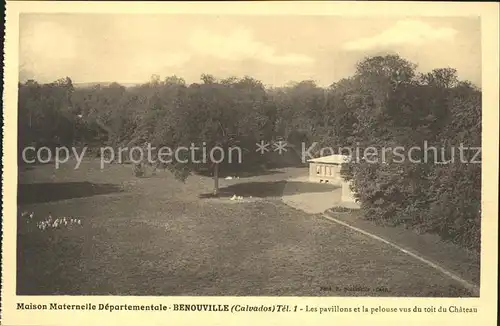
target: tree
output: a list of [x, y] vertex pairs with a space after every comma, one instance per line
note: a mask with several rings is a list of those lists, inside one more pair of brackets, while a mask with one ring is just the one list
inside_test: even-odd
[[435, 69], [428, 73], [423, 74], [419, 75], [420, 83], [432, 86], [446, 88], [451, 88], [457, 86], [458, 82], [459, 82], [456, 69], [452, 68], [438, 68], [440, 69]]
[[[243, 146], [250, 144], [254, 145], [255, 139], [272, 124], [269, 120], [273, 118], [273, 106], [269, 104], [266, 92], [261, 83], [249, 77], [238, 79], [229, 79], [218, 81], [211, 75], [202, 75], [203, 84], [193, 84], [186, 86], [183, 81], [177, 78], [171, 78], [160, 84], [150, 84], [154, 87], [136, 89], [144, 96], [145, 110], [140, 110], [140, 118], [132, 134], [124, 138], [130, 140], [141, 143], [146, 139], [150, 140], [152, 146], [158, 148], [166, 146], [173, 148], [199, 146], [203, 144], [209, 151], [217, 146], [223, 149], [227, 153], [232, 146]], [[177, 162], [173, 162], [167, 166], [174, 172], [179, 179], [185, 179], [198, 165], [193, 157], [183, 157]], [[214, 194], [218, 194], [218, 176], [221, 163], [226, 169], [231, 165], [228, 161], [211, 164], [214, 176]], [[119, 117], [113, 117], [111, 121], [119, 121]], [[187, 163], [179, 162], [189, 158]], [[123, 134], [115, 129], [114, 133]], [[119, 114], [123, 117], [123, 110]]]
[[[481, 169], [480, 164], [465, 164], [456, 160], [449, 160], [451, 152], [461, 143], [466, 143], [470, 146], [480, 146], [481, 106], [481, 92], [469, 83], [458, 81], [454, 69], [436, 69], [429, 73], [416, 77], [414, 65], [401, 58], [387, 56], [368, 58], [360, 63], [353, 80], [334, 86], [334, 93], [343, 93], [344, 103], [354, 113], [356, 122], [353, 131], [356, 142], [363, 146], [375, 146], [378, 150], [378, 161], [347, 165], [343, 170], [345, 177], [352, 180], [365, 217], [383, 223], [400, 224], [425, 232], [437, 233], [443, 238], [457, 242], [471, 249], [478, 250], [480, 243], [480, 191]], [[412, 153], [412, 160], [420, 160], [419, 165], [409, 161], [406, 155], [402, 161], [392, 161], [390, 152], [384, 165], [380, 155], [383, 149], [402, 147], [405, 151], [414, 146], [423, 146], [424, 141], [449, 157], [444, 165], [441, 153], [431, 153], [426, 161], [423, 151]]]

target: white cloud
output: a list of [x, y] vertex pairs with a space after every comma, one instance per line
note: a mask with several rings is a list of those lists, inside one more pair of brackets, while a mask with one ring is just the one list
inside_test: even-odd
[[35, 78], [44, 81], [51, 81], [66, 75], [64, 69], [70, 63], [78, 57], [76, 42], [74, 35], [59, 24], [48, 21], [43, 21], [20, 28], [20, 78]]
[[436, 28], [424, 22], [416, 20], [402, 20], [383, 32], [374, 36], [359, 39], [345, 43], [342, 47], [346, 50], [366, 50], [381, 47], [400, 45], [421, 45], [427, 42], [434, 41], [444, 41], [453, 40], [457, 32], [455, 29], [444, 27]]
[[21, 44], [24, 53], [27, 53], [35, 57], [42, 57], [54, 61], [74, 58], [76, 54], [75, 38], [60, 25], [50, 22], [42, 22], [26, 32], [21, 39]]
[[169, 53], [167, 52], [152, 52], [144, 54], [142, 52], [141, 55], [136, 57], [135, 61], [136, 67], [154, 73], [155, 71], [154, 69], [169, 67], [181, 66], [186, 63], [190, 59], [190, 55], [186, 53], [180, 52]]
[[255, 40], [249, 30], [238, 28], [225, 35], [214, 33], [199, 29], [193, 32], [189, 38], [188, 43], [192, 50], [201, 55], [210, 55], [218, 58], [235, 61], [249, 59], [257, 60], [276, 65], [291, 65], [310, 64], [314, 62], [313, 58], [302, 54], [290, 53], [281, 55], [276, 53], [275, 49], [268, 45]]

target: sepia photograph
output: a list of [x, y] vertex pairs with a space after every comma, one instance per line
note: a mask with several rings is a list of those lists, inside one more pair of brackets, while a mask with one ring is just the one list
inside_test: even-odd
[[326, 1], [322, 2], [233, 2], [9, 1], [6, 5], [3, 59], [1, 321], [3, 325], [253, 325], [423, 325], [484, 326], [497, 324], [499, 105], [499, 3], [474, 3]]
[[208, 296], [456, 297], [479, 297], [481, 238], [481, 189], [482, 79], [481, 26], [479, 17], [432, 17], [426, 16], [376, 17], [265, 15], [40, 13], [22, 13], [19, 17], [19, 68], [17, 122], [18, 154], [16, 295]]

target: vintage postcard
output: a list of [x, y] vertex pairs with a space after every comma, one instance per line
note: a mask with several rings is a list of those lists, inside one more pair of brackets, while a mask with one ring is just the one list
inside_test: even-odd
[[499, 3], [337, 2], [82, 2], [6, 1], [3, 91], [2, 285], [1, 322], [5, 325], [318, 325], [496, 325], [498, 231]]

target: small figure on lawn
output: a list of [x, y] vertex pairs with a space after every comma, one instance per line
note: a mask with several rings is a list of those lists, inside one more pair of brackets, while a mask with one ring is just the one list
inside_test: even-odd
[[134, 166], [134, 175], [137, 177], [143, 177], [144, 175], [144, 167], [142, 162], [138, 163], [137, 162]]

